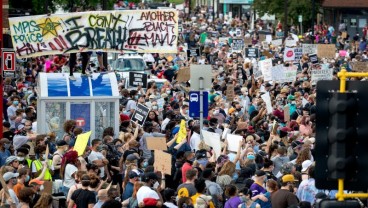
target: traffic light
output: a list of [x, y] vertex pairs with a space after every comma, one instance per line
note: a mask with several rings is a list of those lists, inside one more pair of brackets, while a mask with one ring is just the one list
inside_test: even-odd
[[347, 81], [346, 86], [346, 93], [339, 93], [339, 81], [318, 81], [317, 86], [316, 113], [316, 141], [314, 151], [314, 156], [316, 163], [315, 174], [316, 188], [321, 189], [337, 190], [338, 186], [337, 179], [344, 179], [344, 186], [345, 190], [366, 191], [368, 186], [368, 117], [368, 82], [356, 81]]
[[361, 206], [358, 200], [347, 200], [343, 201], [331, 200], [323, 200], [318, 203], [317, 204], [316, 208], [361, 208]]
[[329, 102], [330, 123], [328, 131], [328, 141], [330, 148], [327, 167], [328, 166], [329, 175], [331, 179], [345, 179], [349, 180], [353, 178], [356, 172], [356, 158], [354, 154], [354, 146], [357, 140], [356, 124], [357, 110], [357, 103], [355, 97], [356, 93], [348, 93], [330, 92], [331, 98]]

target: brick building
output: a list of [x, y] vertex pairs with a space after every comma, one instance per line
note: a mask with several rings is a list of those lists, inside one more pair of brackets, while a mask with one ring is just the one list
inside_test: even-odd
[[362, 30], [368, 22], [368, 0], [323, 0], [322, 2], [323, 14], [325, 23], [333, 24], [333, 25], [337, 31], [339, 25], [342, 21], [346, 24], [349, 35], [352, 37], [357, 33], [362, 34]]

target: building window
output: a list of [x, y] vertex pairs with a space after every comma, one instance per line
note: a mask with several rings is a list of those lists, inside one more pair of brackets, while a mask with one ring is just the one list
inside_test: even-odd
[[350, 26], [353, 27], [357, 27], [357, 19], [350, 19]]

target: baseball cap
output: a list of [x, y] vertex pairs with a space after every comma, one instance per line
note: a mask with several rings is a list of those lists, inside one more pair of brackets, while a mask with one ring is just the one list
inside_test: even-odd
[[128, 161], [132, 161], [137, 160], [140, 158], [138, 157], [134, 154], [129, 154], [131, 155], [128, 155], [126, 159]]
[[258, 170], [255, 172], [255, 176], [260, 177], [266, 175], [265, 171], [261, 170]]
[[200, 149], [202, 150], [198, 150], [195, 154], [196, 159], [198, 160], [203, 158], [207, 158], [207, 151], [204, 149]]
[[14, 161], [17, 161], [18, 160], [16, 156], [9, 156], [6, 160], [5, 164], [8, 165]]
[[302, 172], [304, 172], [308, 170], [308, 168], [314, 163], [310, 160], [304, 160], [306, 161], [302, 162]]
[[299, 146], [305, 144], [299, 141], [293, 141], [291, 144], [291, 145], [293, 149]]
[[293, 175], [291, 174], [287, 174], [282, 177], [282, 181], [283, 183], [290, 182], [295, 182], [295, 179]]
[[5, 182], [6, 182], [13, 178], [17, 178], [19, 175], [19, 173], [7, 172], [3, 175], [3, 177]]
[[150, 180], [157, 180], [158, 178], [156, 174], [152, 172], [147, 172], [149, 173], [145, 173], [144, 176], [143, 174], [141, 178], [143, 182], [148, 182]]
[[129, 173], [129, 178], [132, 179], [136, 177], [139, 177], [140, 176], [140, 172], [137, 170], [131, 170]]
[[59, 147], [69, 145], [65, 142], [67, 141], [61, 140], [60, 140], [56, 142], [56, 146], [58, 146]]
[[30, 181], [29, 184], [32, 184], [43, 185], [44, 183], [45, 182], [38, 179], [34, 179]]
[[18, 125], [17, 129], [20, 130], [24, 128], [25, 126], [23, 124], [19, 124], [21, 125]]
[[291, 174], [293, 168], [293, 164], [291, 163], [287, 163], [283, 164], [283, 165], [280, 172], [283, 174]]

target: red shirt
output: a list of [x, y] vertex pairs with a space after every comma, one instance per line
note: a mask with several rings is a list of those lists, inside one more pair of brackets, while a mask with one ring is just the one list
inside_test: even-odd
[[184, 184], [186, 181], [186, 172], [191, 169], [192, 169], [192, 165], [187, 162], [185, 162], [182, 167], [182, 179]]

